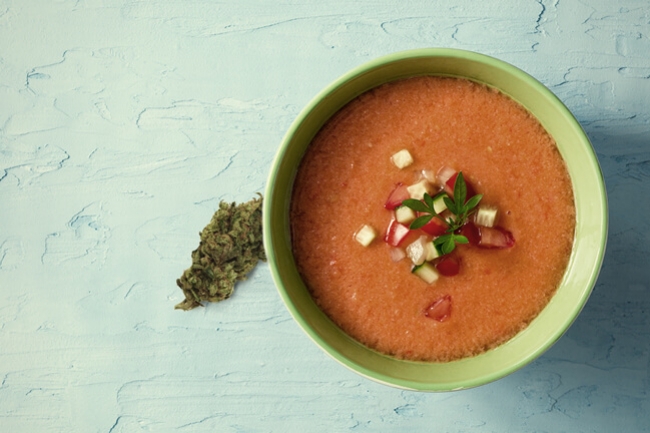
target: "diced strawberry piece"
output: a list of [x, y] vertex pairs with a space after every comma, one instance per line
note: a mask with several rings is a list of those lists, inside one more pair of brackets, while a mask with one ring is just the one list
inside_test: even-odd
[[440, 274], [448, 277], [457, 275], [459, 273], [460, 267], [459, 261], [455, 257], [445, 256], [435, 265]]
[[387, 229], [384, 237], [384, 241], [390, 245], [396, 247], [400, 245], [410, 232], [409, 228], [393, 219], [390, 223]]
[[481, 235], [479, 231], [478, 227], [471, 222], [467, 222], [457, 233], [464, 236], [468, 239], [470, 245], [479, 245], [481, 239]]
[[407, 186], [400, 182], [396, 186], [390, 194], [384, 205], [385, 208], [389, 210], [393, 210], [401, 205], [403, 201], [410, 198], [410, 194], [407, 189]]
[[424, 313], [425, 317], [436, 320], [442, 322], [448, 319], [451, 315], [452, 303], [451, 297], [449, 295], [445, 295], [432, 303], [425, 309]]
[[431, 236], [435, 237], [440, 236], [446, 232], [448, 225], [437, 217], [433, 217], [427, 224], [419, 229], [423, 231]]
[[[445, 182], [444, 187], [445, 190], [450, 197], [454, 197], [454, 190], [455, 182], [458, 176], [458, 172], [456, 172]], [[476, 194], [473, 188], [466, 177], [464, 177], [465, 182], [467, 191], [466, 200], [472, 197]]]
[[513, 247], [515, 243], [515, 239], [512, 233], [509, 231], [500, 227], [481, 227], [478, 229], [480, 236], [480, 240], [477, 246], [484, 248], [496, 248], [500, 249]]

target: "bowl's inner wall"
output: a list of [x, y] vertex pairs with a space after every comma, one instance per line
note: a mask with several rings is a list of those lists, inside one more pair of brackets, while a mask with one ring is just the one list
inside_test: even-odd
[[[369, 63], [344, 76], [322, 92], [304, 109], [287, 133], [270, 176], [265, 201], [265, 241], [273, 274], [280, 293], [295, 319], [320, 347], [339, 361], [361, 374], [395, 386], [424, 390], [445, 390], [476, 386], [502, 377], [530, 362], [551, 346], [568, 328], [584, 305], [596, 280], [604, 252], [607, 227], [607, 211], [603, 180], [595, 154], [581, 127], [565, 106], [549, 91], [533, 78], [513, 66], [487, 56], [455, 50], [418, 50], [385, 57]], [[571, 259], [563, 281], [552, 301], [527, 328], [505, 344], [478, 356], [447, 363], [423, 363], [398, 360], [375, 352], [354, 341], [329, 320], [315, 304], [298, 273], [292, 255], [289, 225], [289, 206], [294, 177], [303, 155], [314, 136], [327, 120], [343, 106], [360, 94], [388, 81], [424, 74], [463, 77], [497, 88], [533, 113], [556, 142], [559, 150], [567, 165], [574, 189], [577, 216], [576, 237]]]

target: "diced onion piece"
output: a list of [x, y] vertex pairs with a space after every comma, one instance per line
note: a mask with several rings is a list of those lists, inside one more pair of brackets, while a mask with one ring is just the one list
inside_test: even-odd
[[438, 180], [434, 171], [432, 170], [425, 169], [421, 171], [421, 176], [428, 181], [433, 184], [435, 184]]
[[394, 247], [389, 249], [389, 255], [392, 261], [394, 262], [398, 262], [402, 260], [406, 257], [406, 253], [400, 248], [399, 248]]
[[478, 209], [475, 215], [475, 224], [480, 226], [487, 227], [493, 227], [495, 223], [497, 215], [497, 208], [490, 206], [481, 205]]
[[403, 149], [391, 156], [391, 161], [397, 168], [401, 169], [411, 165], [414, 161], [409, 151], [405, 149]]
[[456, 174], [456, 170], [450, 167], [444, 166], [438, 171], [437, 176], [438, 179], [441, 185], [445, 185], [450, 178]]
[[411, 260], [414, 265], [419, 265], [425, 262], [427, 255], [427, 244], [429, 243], [426, 236], [421, 236], [415, 241], [410, 244], [406, 247], [406, 254]]
[[355, 240], [365, 247], [369, 246], [372, 241], [376, 238], [377, 234], [376, 230], [372, 227], [368, 225], [363, 225], [355, 234]]
[[395, 211], [395, 219], [400, 223], [404, 224], [408, 224], [414, 220], [417, 217], [416, 212], [406, 206], [399, 206]]
[[439, 257], [440, 255], [439, 251], [437, 249], [433, 243], [434, 242], [427, 242], [425, 248], [425, 255], [426, 253], [425, 260], [427, 261], [431, 261]]
[[426, 283], [431, 284], [438, 280], [439, 276], [438, 271], [429, 263], [426, 262], [418, 266], [413, 266], [412, 272], [426, 282]]
[[431, 194], [433, 191], [433, 185], [425, 179], [423, 179], [418, 182], [408, 187], [407, 188], [411, 198], [419, 200], [423, 199], [425, 193]]

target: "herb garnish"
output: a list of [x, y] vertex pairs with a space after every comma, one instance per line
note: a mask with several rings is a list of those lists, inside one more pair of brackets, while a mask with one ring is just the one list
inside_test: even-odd
[[262, 233], [262, 195], [258, 198], [242, 204], [221, 202], [210, 222], [200, 234], [200, 243], [198, 248], [192, 252], [192, 264], [176, 282], [184, 292], [185, 300], [177, 305], [177, 309], [189, 310], [202, 305], [200, 301], [218, 302], [229, 298], [232, 294], [237, 281], [246, 279], [247, 275], [255, 266], [259, 260], [266, 261]]
[[435, 197], [438, 198], [441, 194], [444, 202], [448, 210], [454, 215], [446, 219], [435, 211], [434, 207], [434, 197], [432, 197], [427, 193], [424, 194], [423, 200], [409, 199], [403, 201], [402, 205], [406, 206], [413, 210], [424, 214], [413, 221], [410, 225], [410, 229], [417, 229], [422, 227], [428, 223], [435, 217], [440, 219], [448, 225], [446, 232], [442, 235], [433, 240], [434, 244], [441, 254], [449, 254], [454, 250], [457, 244], [466, 244], [470, 242], [466, 237], [456, 233], [467, 221], [470, 215], [474, 212], [476, 207], [482, 198], [480, 194], [474, 196], [467, 200], [467, 187], [462, 172], [459, 172], [454, 183], [454, 196], [452, 200], [446, 193], [441, 193]]

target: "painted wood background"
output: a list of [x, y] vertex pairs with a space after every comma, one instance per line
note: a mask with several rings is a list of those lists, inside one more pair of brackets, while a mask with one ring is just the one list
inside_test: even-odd
[[[646, 0], [355, 1], [171, 0], [0, 0], [0, 432], [293, 432], [434, 431], [457, 432], [650, 432], [650, 265], [650, 3]], [[350, 69], [376, 57], [396, 51], [424, 47], [448, 47], [472, 50], [498, 57], [532, 74], [556, 93], [575, 114], [593, 142], [605, 176], [611, 209], [608, 248], [601, 275], [587, 306], [567, 334], [541, 358], [511, 376], [479, 388], [448, 394], [428, 394], [397, 390], [359, 377], [324, 355], [295, 324], [277, 294], [266, 264], [260, 265], [229, 301], [189, 312], [172, 309], [183, 298], [174, 281], [190, 263], [190, 253], [198, 244], [198, 234], [221, 201], [245, 201], [264, 189], [270, 165], [283, 134], [303, 106], [322, 88]]]

